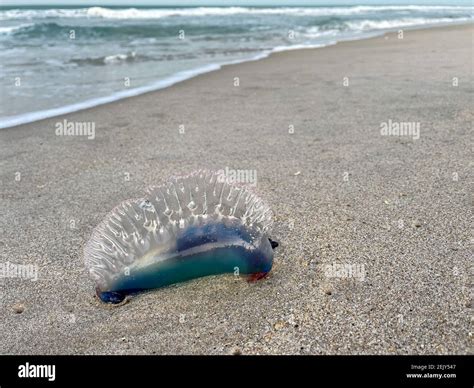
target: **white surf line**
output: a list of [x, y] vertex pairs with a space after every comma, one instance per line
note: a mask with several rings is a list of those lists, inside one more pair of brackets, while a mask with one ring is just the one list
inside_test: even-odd
[[[304, 49], [321, 48], [344, 42], [363, 40], [385, 35], [390, 32], [397, 31], [400, 27], [373, 31], [360, 31], [361, 35], [349, 37], [319, 44], [315, 44], [287, 46], [278, 46], [270, 50], [264, 51], [251, 58], [245, 58], [227, 62], [210, 64], [193, 69], [179, 72], [171, 76], [144, 86], [118, 92], [108, 96], [100, 97], [91, 99], [81, 102], [56, 108], [28, 113], [12, 116], [0, 117], [0, 129], [9, 128], [42, 120], [84, 110], [124, 99], [167, 88], [181, 82], [203, 74], [218, 70], [225, 66], [249, 62], [256, 61], [269, 57], [273, 53]], [[471, 20], [465, 21], [416, 25], [402, 27], [406, 30], [428, 29], [434, 27], [471, 24]]]

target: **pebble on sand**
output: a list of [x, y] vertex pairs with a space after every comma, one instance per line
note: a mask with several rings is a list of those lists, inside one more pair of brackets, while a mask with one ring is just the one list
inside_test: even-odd
[[279, 321], [274, 324], [274, 328], [275, 330], [279, 330], [283, 329], [286, 325], [286, 323], [282, 321]]
[[13, 310], [16, 314], [20, 314], [23, 313], [24, 309], [24, 306], [21, 304], [16, 304], [14, 305], [13, 306]]
[[231, 352], [232, 355], [241, 355], [242, 353], [241, 349], [237, 347], [234, 347]]

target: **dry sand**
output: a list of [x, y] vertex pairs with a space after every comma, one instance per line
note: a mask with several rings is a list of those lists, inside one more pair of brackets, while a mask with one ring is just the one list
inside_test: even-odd
[[[472, 344], [470, 282], [469, 271], [472, 264], [472, 140], [473, 100], [472, 25], [405, 32], [401, 41], [396, 34], [324, 48], [280, 53], [263, 60], [235, 65], [181, 83], [170, 88], [68, 115], [0, 131], [1, 177], [0, 262], [37, 264], [39, 280], [1, 279], [0, 353], [5, 354], [229, 354], [237, 351], [246, 354], [468, 354]], [[119, 201], [141, 196], [147, 186], [161, 182], [172, 175], [203, 168], [218, 169], [225, 168], [256, 170], [258, 174], [258, 193], [270, 203], [276, 215], [272, 238], [280, 241], [270, 278], [251, 284], [231, 276], [205, 278], [138, 296], [122, 307], [105, 307], [94, 298], [93, 286], [83, 266], [82, 249], [93, 228]], [[96, 122], [96, 139], [55, 136], [55, 123], [63, 120]], [[404, 136], [380, 136], [380, 125], [387, 121], [420, 123], [420, 139]], [[349, 264], [364, 269], [365, 279], [327, 277], [328, 264]], [[240, 77], [240, 87], [234, 87], [234, 77]], [[185, 125], [185, 134], [179, 134], [179, 125]], [[343, 78], [348, 76], [349, 86], [343, 86]]]

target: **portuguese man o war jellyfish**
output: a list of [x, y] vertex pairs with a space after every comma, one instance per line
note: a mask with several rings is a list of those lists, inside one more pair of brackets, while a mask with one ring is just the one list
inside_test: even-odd
[[96, 293], [103, 302], [116, 304], [121, 302], [129, 295], [205, 276], [237, 272], [242, 275], [247, 275], [249, 280], [257, 280], [266, 276], [272, 268], [273, 250], [279, 244], [267, 237], [272, 223], [272, 213], [269, 207], [257, 196], [245, 188], [228, 183], [223, 174], [207, 171], [199, 171], [185, 177], [174, 178], [165, 185], [150, 188], [145, 198], [124, 201], [112, 210], [94, 230], [84, 249], [85, 265], [96, 284]]

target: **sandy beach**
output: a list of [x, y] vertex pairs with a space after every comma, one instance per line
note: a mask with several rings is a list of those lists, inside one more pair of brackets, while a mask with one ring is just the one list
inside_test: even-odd
[[[473, 25], [416, 30], [405, 30], [402, 40], [396, 33], [365, 40], [341, 43], [325, 48], [289, 51], [275, 54], [263, 60], [234, 65], [179, 83], [169, 88], [71, 114], [0, 131], [0, 193], [2, 212], [0, 219], [0, 262], [37, 265], [37, 279], [1, 278], [0, 354], [468, 354], [472, 348], [472, 312], [470, 268], [472, 264], [472, 215]], [[271, 238], [278, 241], [274, 267], [268, 278], [252, 284], [231, 275], [204, 278], [137, 296], [121, 307], [110, 307], [99, 302], [83, 263], [83, 248], [93, 229], [113, 207], [125, 199], [141, 197], [148, 186], [166, 181], [172, 175], [186, 174], [201, 168], [217, 170], [226, 168], [256, 170], [258, 178], [256, 190], [271, 206], [276, 217]], [[95, 138], [56, 135], [56, 122], [95, 122]], [[381, 128], [411, 122], [420, 132], [403, 135], [381, 134]], [[358, 276], [340, 276], [329, 268], [359, 268]]]

